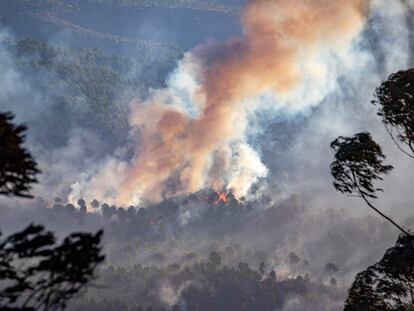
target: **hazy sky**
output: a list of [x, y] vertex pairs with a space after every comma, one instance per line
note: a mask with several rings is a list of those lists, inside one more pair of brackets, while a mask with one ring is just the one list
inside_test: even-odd
[[[357, 12], [359, 1], [330, 4], [320, 0], [302, 10], [324, 15], [322, 8], [336, 12], [341, 8], [342, 15], [332, 17], [335, 27], [330, 27], [329, 20], [310, 26], [296, 22], [297, 14], [293, 2], [284, 1], [263, 10], [280, 10], [279, 19], [267, 20], [252, 8], [251, 19], [246, 11], [240, 24], [238, 16], [215, 11], [162, 7], [152, 9], [140, 7], [106, 7], [98, 12], [88, 5], [47, 7], [40, 10], [75, 25], [97, 32], [169, 44], [177, 44], [184, 53], [184, 57], [166, 79], [168, 88], [150, 91], [148, 96], [125, 100], [124, 106], [131, 108], [137, 116], [148, 115], [146, 122], [156, 122], [164, 108], [162, 101], [174, 102], [174, 111], [168, 112], [175, 128], [182, 117], [197, 120], [201, 125], [192, 125], [186, 129], [188, 141], [176, 141], [175, 146], [185, 153], [180, 157], [175, 149], [171, 168], [163, 173], [164, 183], [172, 179], [182, 191], [212, 186], [240, 188], [241, 195], [247, 195], [250, 184], [265, 176], [271, 185], [286, 173], [286, 192], [331, 193], [328, 166], [331, 156], [328, 146], [331, 140], [340, 135], [365, 130], [374, 131], [374, 135], [385, 147], [394, 162], [407, 162], [393, 148], [383, 131], [374, 109], [369, 103], [375, 88], [388, 74], [406, 67], [408, 54], [407, 31], [399, 2], [372, 1], [370, 12]], [[171, 126], [156, 129], [154, 123], [144, 124], [142, 120], [132, 117], [129, 121], [132, 130], [147, 126], [147, 137], [131, 137], [129, 144], [138, 146], [129, 160], [121, 159], [119, 146], [97, 139], [101, 129], [84, 128], [76, 122], [65, 124], [66, 137], [58, 147], [46, 148], [47, 135], [53, 136], [38, 120], [54, 117], [49, 103], [59, 90], [44, 92], [38, 91], [49, 82], [40, 72], [30, 77], [19, 71], [14, 55], [2, 49], [3, 76], [1, 97], [4, 108], [16, 112], [18, 119], [32, 124], [30, 138], [37, 137], [32, 147], [45, 167], [44, 184], [56, 189], [42, 190], [42, 183], [38, 189], [43, 194], [52, 191], [53, 195], [102, 195], [122, 184], [119, 174], [131, 181], [131, 174], [124, 172], [143, 165], [142, 145], [148, 144], [148, 160], [155, 161], [155, 154], [165, 156], [171, 145], [154, 147], [151, 136], [165, 130], [169, 138], [174, 130]], [[18, 3], [2, 3], [3, 38], [31, 36], [44, 39], [53, 44], [64, 42], [72, 46], [95, 45], [104, 48], [115, 44], [104, 39], [94, 41], [88, 32], [75, 33], [72, 28], [45, 21], [32, 14], [22, 21], [12, 18], [20, 9]], [[208, 138], [194, 134], [211, 121], [214, 129], [222, 128], [217, 134], [220, 140], [211, 136], [212, 142], [204, 145], [210, 155], [202, 160], [198, 154], [188, 159], [188, 148], [192, 139], [207, 142]], [[215, 107], [220, 92], [230, 97], [230, 101], [236, 103], [224, 119], [213, 112], [203, 120], [204, 101], [212, 100]], [[275, 35], [281, 34], [298, 45], [290, 55], [286, 43], [268, 40], [254, 22], [261, 19], [273, 24]], [[396, 164], [395, 174], [389, 177], [390, 186], [403, 187], [404, 183], [395, 183], [410, 177], [394, 178], [400, 173]], [[125, 44], [115, 47], [117, 52], [133, 55], [136, 47]], [[222, 92], [228, 88], [239, 88], [237, 97]], [[404, 203], [404, 195], [392, 195], [390, 201]], [[242, 2], [225, 2], [234, 9], [242, 8]], [[261, 86], [258, 93], [246, 88], [242, 84]], [[302, 35], [315, 35], [314, 42], [305, 41]], [[264, 69], [272, 66], [274, 70], [264, 73]], [[301, 26], [310, 34], [300, 33]], [[231, 69], [236, 73], [235, 78], [230, 75]], [[338, 23], [344, 14], [344, 24]], [[223, 67], [220, 73], [214, 66]], [[201, 90], [204, 96], [195, 95]], [[250, 80], [243, 82], [243, 75]]]
[[[251, 0], [240, 22], [237, 16], [217, 11], [183, 8], [106, 7], [98, 12], [90, 3], [76, 7], [42, 7], [24, 11], [17, 1], [1, 2], [0, 7], [2, 27], [0, 33], [0, 110], [13, 110], [19, 122], [25, 122], [29, 125], [27, 146], [35, 154], [43, 172], [33, 193], [49, 202], [57, 195], [75, 202], [80, 197], [120, 204], [157, 202], [168, 196], [187, 195], [207, 187], [222, 189], [227, 187], [257, 203], [263, 195], [270, 196], [274, 203], [279, 203], [296, 194], [305, 205], [308, 216], [316, 215], [316, 221], [288, 229], [283, 234], [294, 237], [293, 248], [304, 254], [325, 253], [325, 258], [338, 258], [339, 248], [325, 249], [326, 237], [335, 230], [325, 209], [344, 209], [348, 218], [342, 227], [337, 216], [333, 216], [343, 238], [348, 241], [355, 238], [352, 226], [369, 230], [369, 218], [354, 218], [371, 213], [358, 199], [341, 196], [334, 191], [329, 170], [333, 155], [329, 148], [330, 142], [340, 135], [350, 135], [362, 131], [370, 131], [388, 156], [387, 161], [396, 168], [382, 185], [385, 190], [378, 201], [379, 207], [400, 221], [412, 215], [412, 173], [414, 162], [394, 148], [370, 102], [375, 89], [390, 73], [407, 68], [410, 57], [408, 42], [409, 33], [399, 1], [372, 0], [370, 10], [361, 10], [359, 5], [367, 1], [350, 0], [278, 1], [257, 1]], [[7, 48], [11, 40], [28, 36], [44, 40], [53, 45], [64, 44], [74, 47], [98, 47], [110, 52], [139, 59], [152, 53], [135, 44], [113, 44], [117, 36], [179, 49], [180, 58], [171, 61], [173, 70], [163, 78], [164, 85], [143, 91], [127, 90], [117, 98], [128, 111], [127, 129], [118, 137], [108, 138], [102, 128], [85, 125], [66, 111], [56, 111], [52, 104], [65, 89], [59, 84], [52, 90], [46, 86], [55, 81], [41, 70], [28, 74], [21, 66], [22, 59]], [[36, 216], [35, 212], [26, 213], [23, 206], [42, 205], [42, 201], [13, 201], [1, 199], [1, 208], [7, 212], [0, 225], [10, 228]], [[353, 254], [345, 264], [349, 270], [380, 254], [397, 233], [390, 229], [374, 250], [362, 250]], [[267, 238], [245, 231], [242, 235], [246, 244], [253, 245]], [[70, 108], [78, 111], [87, 99], [79, 95]], [[130, 71], [124, 75], [145, 79], [145, 74]], [[242, 1], [229, 2], [225, 4], [241, 8]], [[57, 58], [56, 63], [65, 64], [72, 60]]]

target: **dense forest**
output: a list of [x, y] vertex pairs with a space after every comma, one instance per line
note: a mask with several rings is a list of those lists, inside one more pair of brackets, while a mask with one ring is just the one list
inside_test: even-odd
[[[31, 39], [23, 39], [15, 42], [9, 40], [6, 46], [16, 57], [16, 65], [23, 75], [36, 76], [43, 80], [53, 82], [42, 86], [47, 94], [53, 94], [52, 102], [47, 103], [51, 108], [64, 116], [66, 122], [78, 122], [83, 124], [87, 127], [99, 127], [113, 134], [125, 131], [127, 124], [126, 107], [122, 103], [123, 97], [128, 91], [137, 92], [141, 89], [145, 89], [162, 86], [163, 82], [161, 78], [170, 70], [174, 63], [175, 58], [160, 60], [143, 57], [137, 59], [121, 57], [114, 55], [109, 55], [95, 49], [74, 50], [63, 46], [51, 46], [44, 42]], [[72, 125], [68, 124], [66, 128], [61, 129], [63, 133]]]

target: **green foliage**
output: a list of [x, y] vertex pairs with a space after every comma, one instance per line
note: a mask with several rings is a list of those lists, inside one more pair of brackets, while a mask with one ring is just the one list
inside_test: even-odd
[[0, 113], [0, 195], [24, 197], [31, 197], [30, 193], [31, 184], [36, 182], [36, 176], [39, 172], [37, 165], [29, 152], [22, 146], [24, 142], [24, 133], [26, 130], [26, 126], [16, 126], [11, 122], [14, 118], [12, 114], [8, 113]]
[[[405, 71], [400, 71], [392, 75], [376, 89], [375, 95], [376, 99], [372, 102], [378, 106], [378, 115], [382, 117], [382, 121], [390, 135], [399, 148], [414, 159], [414, 69], [410, 69]], [[412, 154], [407, 153], [399, 144], [404, 144], [408, 147]]]
[[116, 131], [126, 126], [126, 119], [125, 112], [119, 100], [124, 88], [132, 86], [133, 81], [123, 78], [119, 72], [113, 71], [111, 62], [106, 66], [102, 66], [98, 52], [94, 56], [93, 51], [79, 54], [72, 50], [51, 47], [45, 43], [29, 39], [18, 41], [15, 47], [19, 66], [22, 71], [29, 75], [41, 72], [42, 78], [51, 81], [45, 93], [54, 95], [50, 104], [55, 106], [57, 111], [69, 111], [79, 118], [82, 123]]
[[331, 143], [331, 147], [335, 152], [335, 160], [331, 165], [331, 172], [335, 180], [334, 185], [335, 189], [342, 193], [353, 194], [364, 196], [377, 199], [376, 192], [383, 190], [380, 188], [375, 188], [373, 184], [374, 180], [382, 180], [381, 174], [387, 174], [394, 168], [389, 165], [383, 165], [383, 160], [385, 157], [380, 147], [371, 137], [370, 133], [359, 133], [351, 137], [340, 137]]
[[129, 100], [138, 93], [145, 94], [144, 90], [154, 87], [162, 86], [166, 75], [176, 63], [178, 55], [172, 54], [162, 58], [155, 58], [151, 55], [142, 54], [134, 58], [120, 57], [112, 54], [108, 54], [96, 49], [73, 49], [62, 46], [52, 46], [44, 42], [32, 39], [23, 39], [16, 42], [8, 42], [10, 51], [15, 55], [18, 68], [25, 75], [34, 77], [38, 75], [41, 81], [47, 81], [46, 85], [41, 85], [43, 93], [50, 95], [48, 105], [52, 107], [56, 115], [63, 115], [64, 119], [69, 119], [68, 115], [84, 126], [103, 129], [116, 136], [127, 132], [128, 108]]

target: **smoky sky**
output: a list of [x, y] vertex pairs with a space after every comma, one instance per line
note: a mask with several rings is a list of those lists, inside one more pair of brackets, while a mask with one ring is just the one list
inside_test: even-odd
[[[412, 189], [414, 162], [395, 148], [382, 125], [371, 102], [375, 88], [391, 73], [404, 69], [412, 63], [409, 40], [412, 31], [406, 21], [407, 8], [398, 1], [373, 0], [361, 26], [346, 48], [336, 53], [329, 51], [322, 53], [317, 61], [325, 67], [324, 78], [317, 84], [317, 75], [304, 80], [289, 101], [300, 108], [287, 110], [282, 98], [277, 98], [278, 105], [270, 105], [276, 100], [267, 93], [253, 99], [259, 108], [249, 112], [244, 125], [243, 142], [262, 162], [267, 171], [254, 177], [255, 181], [247, 196], [259, 210], [262, 197], [270, 197], [271, 203], [292, 206], [292, 196], [300, 202], [301, 210], [292, 209], [294, 216], [286, 226], [268, 224], [262, 215], [251, 219], [260, 225], [238, 227], [235, 239], [247, 248], [262, 247], [272, 251], [277, 242], [281, 251], [294, 250], [303, 257], [319, 258], [315, 270], [321, 269], [326, 261], [340, 262], [345, 282], [349, 282], [357, 271], [376, 260], [395, 239], [397, 233], [376, 218], [358, 199], [339, 195], [333, 190], [329, 167], [333, 155], [329, 148], [330, 142], [340, 135], [350, 135], [363, 131], [370, 131], [387, 156], [386, 162], [396, 167], [380, 186], [386, 191], [377, 200], [377, 206], [401, 222], [412, 215]], [[55, 101], [65, 88], [48, 88], [54, 78], [43, 69], [29, 72], [20, 66], [23, 60], [10, 46], [10, 42], [29, 36], [47, 41], [51, 46], [69, 45], [73, 48], [99, 48], [122, 57], [136, 57], [143, 51], [127, 44], [115, 45], [109, 41], [92, 39], [34, 17], [21, 24], [16, 23], [17, 7], [9, 6], [1, 13], [0, 62], [2, 69], [0, 76], [0, 110], [15, 112], [17, 122], [24, 122], [29, 126], [26, 145], [39, 162], [42, 173], [34, 190], [37, 201], [1, 199], [0, 227], [8, 233], [32, 221], [47, 222], [52, 228], [63, 233], [80, 227], [50, 216], [48, 210], [54, 197], [58, 196], [73, 203], [82, 196], [89, 202], [93, 199], [119, 204], [114, 198], [119, 186], [123, 184], [121, 178], [132, 162], [138, 158], [146, 142], [139, 130], [142, 120], [128, 120], [128, 111], [125, 116], [127, 126], [111, 136], [101, 127], [77, 118], [86, 100], [81, 95], [68, 110], [56, 110]], [[182, 74], [179, 63], [186, 65], [187, 52], [200, 44], [208, 44], [194, 51], [196, 55], [210, 54], [210, 50], [244, 34], [237, 16], [215, 12], [174, 8], [162, 9], [109, 7], [99, 14], [90, 7], [82, 7], [63, 12], [57, 11], [59, 17], [86, 28], [105, 33], [157, 42], [178, 47], [178, 56], [171, 60], [167, 70], [161, 71], [160, 78], [165, 84], [138, 91], [126, 88], [117, 97], [125, 111], [132, 109], [143, 114], [152, 109], [157, 110], [152, 99], [164, 96], [156, 90], [172, 89], [177, 98], [188, 98], [193, 76]], [[158, 245], [173, 261], [194, 247], [206, 252], [211, 238], [207, 231], [200, 232], [201, 239], [189, 242], [181, 249], [170, 251], [166, 245]], [[203, 207], [192, 208], [181, 208], [182, 227], [203, 214]], [[97, 229], [105, 223], [93, 216], [81, 229]], [[178, 114], [172, 114], [173, 124], [156, 130], [171, 132], [182, 119]], [[122, 74], [145, 81], [147, 76], [142, 69]], [[127, 260], [115, 256], [120, 247], [111, 245], [113, 262], [129, 264]], [[183, 99], [179, 108], [191, 117], [194, 113]], [[154, 249], [136, 260], [151, 263]], [[240, 1], [225, 3], [239, 8], [244, 4]], [[286, 310], [295, 310], [295, 300], [286, 306]], [[211, 77], [211, 90], [219, 89]], [[256, 231], [261, 225], [272, 232]], [[67, 59], [55, 59], [57, 63], [71, 62]], [[191, 68], [190, 73], [197, 73], [199, 68]], [[184, 239], [191, 238], [194, 227]], [[141, 200], [142, 207], [151, 204]], [[222, 72], [211, 70], [207, 75]], [[174, 173], [169, 180], [174, 183]], [[144, 51], [145, 56], [154, 52]]]
[[[385, 182], [390, 188], [382, 197], [385, 209], [391, 204], [403, 207], [393, 208], [398, 215], [405, 215], [405, 203], [409, 201], [407, 187], [410, 176], [406, 176], [404, 167], [412, 164], [393, 148], [370, 104], [375, 87], [391, 73], [406, 67], [409, 54], [408, 38], [409, 34], [406, 23], [400, 18], [405, 13], [397, 1], [386, 9], [385, 1], [373, 1], [364, 28], [358, 37], [354, 39], [350, 52], [346, 55], [324, 56], [333, 79], [329, 86], [330, 90], [318, 101], [316, 106], [293, 112], [270, 108], [264, 104], [262, 109], [249, 116], [248, 144], [258, 152], [269, 172], [265, 180], [261, 180], [258, 184], [266, 192], [268, 187], [279, 187], [281, 196], [297, 193], [309, 195], [314, 200], [323, 202], [334, 196], [336, 205], [359, 205], [346, 197], [341, 200], [332, 192], [328, 166], [331, 156], [329, 142], [339, 135], [348, 135], [368, 129], [381, 144], [396, 168], [393, 173]], [[120, 158], [130, 146], [113, 141], [103, 139], [101, 128], [86, 127], [72, 118], [70, 113], [57, 115], [53, 108], [53, 97], [62, 90], [45, 90], [50, 78], [41, 71], [29, 74], [21, 70], [16, 64], [20, 61], [6, 46], [6, 42], [19, 37], [19, 30], [15, 31], [12, 26], [3, 26], [1, 59], [4, 70], [2, 77], [1, 105], [3, 110], [10, 110], [16, 114], [18, 122], [25, 122], [30, 126], [27, 145], [34, 152], [42, 166], [43, 172], [37, 189], [39, 195], [58, 196], [75, 196], [84, 192], [82, 188], [97, 174], [102, 173], [103, 169]], [[311, 94], [299, 92], [294, 101], [299, 102]], [[112, 173], [108, 172], [104, 179], [111, 179]], [[53, 42], [57, 35], [52, 35], [49, 42]], [[238, 34], [230, 31], [229, 38]], [[81, 97], [78, 106], [83, 106]], [[60, 141], [54, 145], [49, 141]], [[124, 106], [128, 107], [130, 103], [126, 101]], [[226, 16], [228, 20], [237, 18]], [[264, 96], [263, 103], [269, 100]], [[360, 209], [352, 208], [358, 213]], [[229, 21], [230, 29], [233, 22]], [[174, 14], [172, 9], [168, 14]]]

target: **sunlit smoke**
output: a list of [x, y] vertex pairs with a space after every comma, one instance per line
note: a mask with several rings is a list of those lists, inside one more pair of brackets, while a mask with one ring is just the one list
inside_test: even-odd
[[[139, 200], [157, 201], [169, 196], [190, 193], [206, 188], [232, 191], [236, 197], [244, 196], [255, 182], [267, 175], [268, 171], [262, 162], [259, 153], [249, 144], [246, 136], [249, 131], [249, 117], [260, 108], [272, 106], [292, 111], [299, 111], [320, 102], [327, 93], [331, 82], [329, 63], [324, 59], [346, 50], [362, 29], [368, 9], [368, 2], [363, 0], [314, 0], [310, 1], [294, 0], [249, 0], [240, 15], [244, 33], [241, 38], [234, 38], [223, 44], [211, 42], [196, 48], [186, 54], [169, 80], [167, 88], [153, 91], [147, 99], [132, 103], [131, 125], [134, 129], [134, 138], [137, 146], [135, 158], [116, 179], [122, 181], [113, 187], [115, 192], [111, 195], [114, 200], [123, 204], [135, 203]], [[95, 181], [91, 191], [105, 196], [109, 190], [96, 190], [100, 183]], [[304, 95], [299, 101], [298, 94]]]

